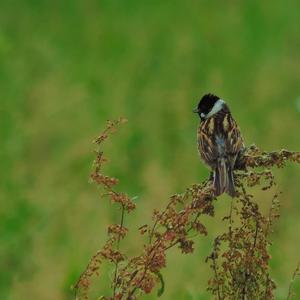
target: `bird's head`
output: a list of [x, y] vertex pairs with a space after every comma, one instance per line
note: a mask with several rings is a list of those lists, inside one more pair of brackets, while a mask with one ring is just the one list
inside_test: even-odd
[[198, 113], [199, 117], [203, 120], [210, 118], [212, 116], [222, 110], [225, 105], [225, 102], [217, 96], [212, 94], [205, 94], [201, 99], [196, 109], [193, 110], [194, 113]]

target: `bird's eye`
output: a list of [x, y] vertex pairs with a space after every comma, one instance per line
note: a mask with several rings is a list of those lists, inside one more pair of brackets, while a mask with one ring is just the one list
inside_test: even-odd
[[206, 116], [204, 115], [206, 114], [202, 113], [199, 115], [203, 118]]

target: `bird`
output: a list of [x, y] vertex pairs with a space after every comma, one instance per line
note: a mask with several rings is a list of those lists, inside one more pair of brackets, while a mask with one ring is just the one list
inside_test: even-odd
[[209, 93], [204, 95], [200, 100], [197, 107], [193, 112], [198, 114], [200, 118], [200, 123], [197, 132], [197, 138], [198, 150], [201, 158], [204, 162], [212, 171], [212, 181], [215, 198], [225, 192], [233, 198], [236, 196], [236, 191], [233, 173], [236, 161], [244, 147], [244, 143], [238, 126], [232, 115], [228, 106], [224, 100], [213, 94]]

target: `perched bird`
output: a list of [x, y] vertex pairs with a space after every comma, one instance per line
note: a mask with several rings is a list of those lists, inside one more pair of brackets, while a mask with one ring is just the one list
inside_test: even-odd
[[197, 107], [193, 112], [198, 113], [200, 120], [200, 124], [197, 133], [198, 149], [202, 160], [213, 170], [213, 187], [215, 192], [215, 196], [218, 196], [225, 192], [232, 197], [236, 195], [233, 172], [237, 157], [244, 147], [243, 141], [237, 124], [233, 118], [229, 109], [225, 101], [221, 99], [217, 96], [212, 94], [206, 94], [201, 99]]

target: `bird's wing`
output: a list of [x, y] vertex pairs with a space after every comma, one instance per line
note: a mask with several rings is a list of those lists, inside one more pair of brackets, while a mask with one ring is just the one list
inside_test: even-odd
[[201, 156], [204, 161], [213, 168], [216, 166], [215, 163], [218, 158], [223, 156], [228, 157], [232, 165], [234, 165], [237, 156], [240, 151], [243, 147], [243, 140], [238, 126], [234, 119], [233, 119], [230, 114], [225, 116], [221, 123], [215, 122], [215, 118], [211, 118], [203, 122], [200, 126], [198, 132], [198, 148]]
[[215, 168], [216, 159], [219, 157], [218, 148], [215, 142], [214, 132], [215, 128], [214, 129], [215, 124], [213, 118], [209, 119], [204, 121], [199, 127], [197, 136], [198, 138], [198, 149], [201, 157], [204, 161], [207, 164], [213, 168]]
[[225, 141], [225, 148], [226, 154], [234, 159], [233, 164], [236, 158], [236, 157], [244, 146], [243, 139], [241, 135], [240, 130], [237, 124], [233, 118], [229, 114], [223, 121], [223, 125], [225, 136], [226, 134]]

